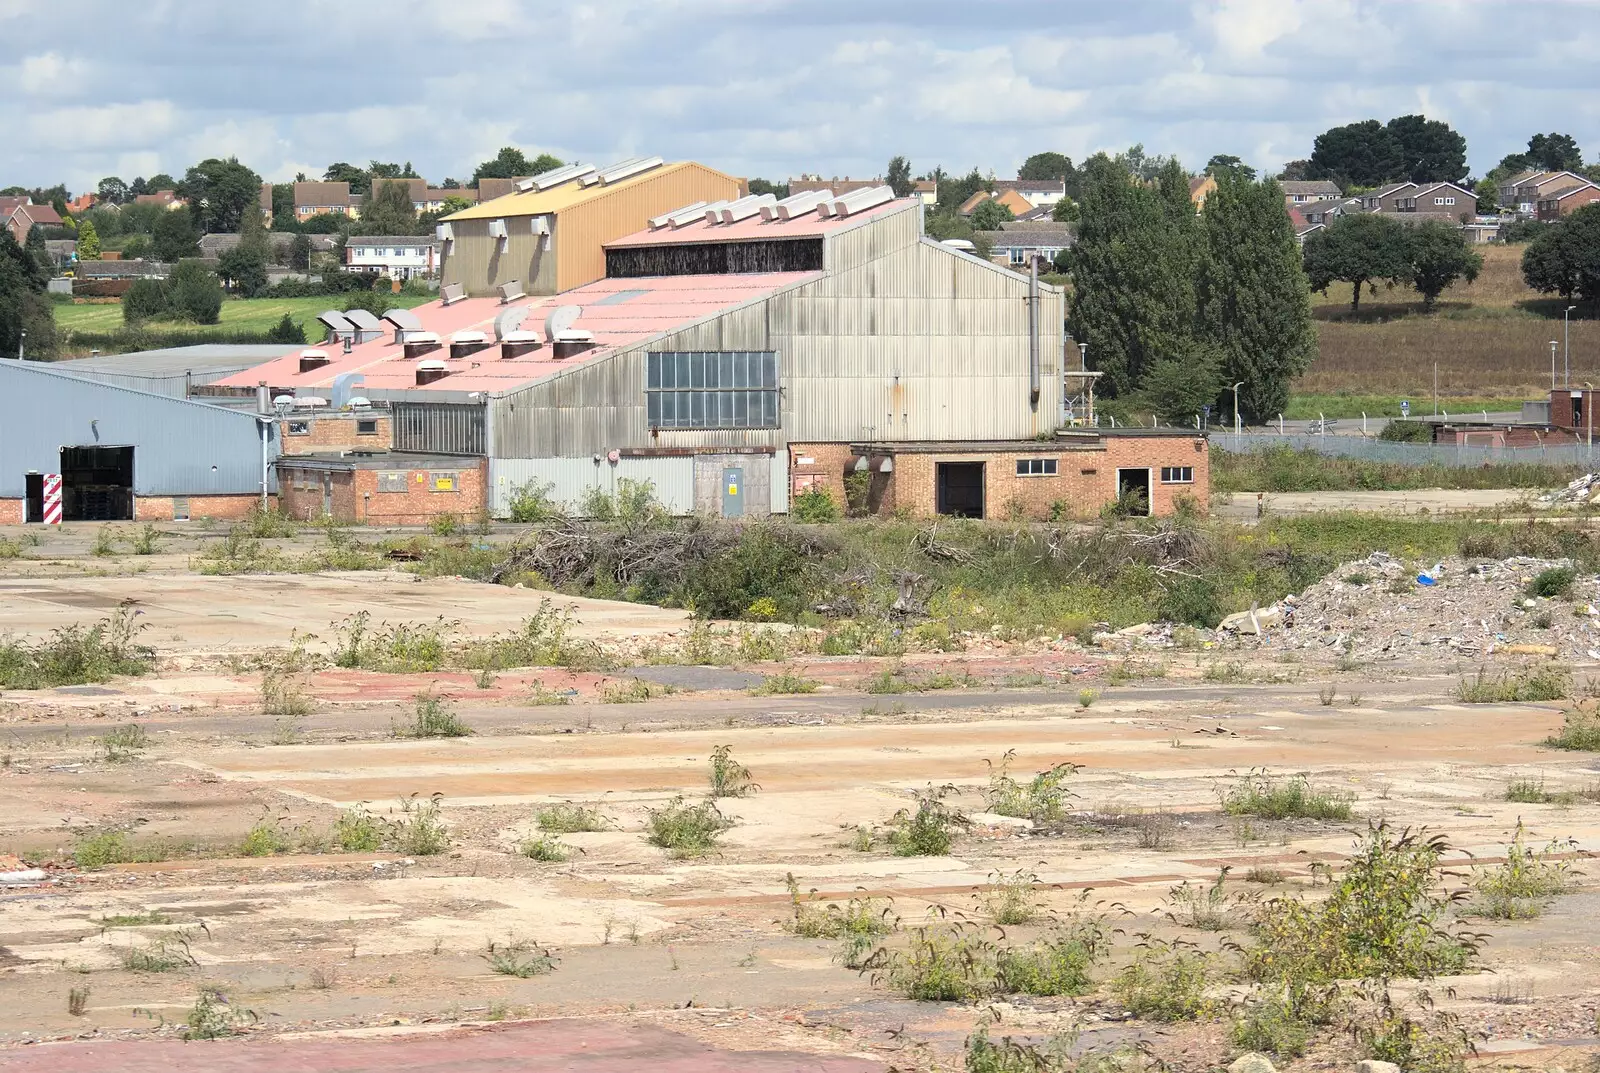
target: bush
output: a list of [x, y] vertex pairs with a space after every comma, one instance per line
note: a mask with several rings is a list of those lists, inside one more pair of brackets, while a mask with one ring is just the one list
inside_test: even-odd
[[1536, 575], [1529, 584], [1527, 591], [1529, 596], [1550, 598], [1567, 596], [1576, 577], [1576, 570], [1569, 566], [1547, 568]]
[[371, 852], [381, 848], [384, 840], [384, 832], [378, 821], [360, 804], [343, 811], [334, 822], [333, 841], [345, 852]]
[[940, 856], [949, 854], [956, 832], [969, 826], [971, 822], [964, 814], [944, 803], [944, 797], [955, 788], [948, 786], [937, 788], [930, 786], [918, 796], [916, 810], [902, 809], [891, 818], [887, 841], [897, 856]]
[[838, 504], [828, 492], [818, 488], [811, 488], [795, 496], [791, 502], [790, 516], [793, 521], [803, 523], [832, 523], [838, 521], [842, 515]]
[[710, 794], [711, 798], [742, 797], [758, 792], [760, 787], [753, 781], [749, 769], [732, 758], [730, 745], [721, 745], [714, 747], [710, 760]]
[[998, 971], [994, 947], [971, 925], [959, 923], [951, 926], [933, 925], [914, 928], [905, 949], [878, 948], [862, 965], [863, 970], [871, 972], [874, 983], [894, 990], [913, 1000], [924, 1001], [969, 1002], [992, 996], [996, 993]]
[[131, 326], [137, 326], [148, 320], [162, 319], [168, 315], [168, 300], [165, 285], [160, 279], [142, 278], [135, 281], [122, 297], [121, 304], [124, 322]]
[[1065, 818], [1068, 801], [1076, 795], [1064, 787], [1065, 780], [1077, 771], [1077, 766], [1066, 761], [1038, 773], [1025, 785], [1016, 781], [1009, 773], [1009, 767], [1015, 755], [1015, 749], [1005, 752], [998, 770], [986, 759], [991, 771], [985, 794], [989, 811], [999, 815], [1032, 820], [1036, 823], [1058, 822]]
[[1224, 592], [1220, 584], [1209, 576], [1188, 577], [1178, 576], [1169, 580], [1160, 603], [1160, 615], [1163, 619], [1210, 629], [1215, 628], [1228, 613], [1223, 603]]
[[609, 829], [611, 825], [598, 810], [567, 801], [537, 809], [535, 816], [537, 826], [543, 831], [558, 833], [595, 832]]
[[780, 537], [771, 523], [749, 527], [736, 544], [690, 566], [684, 585], [685, 602], [691, 605], [699, 617], [732, 619], [742, 617], [758, 600], [769, 599], [775, 605], [776, 617], [791, 622], [810, 607], [814, 593], [811, 568], [795, 543]]
[[1053, 931], [1026, 946], [1002, 948], [997, 951], [997, 988], [1004, 993], [1043, 996], [1072, 996], [1087, 994], [1094, 986], [1090, 970], [1109, 950], [1110, 932], [1100, 921], [1080, 921], [1069, 927]]
[[1378, 439], [1390, 442], [1417, 443], [1433, 443], [1433, 425], [1428, 422], [1412, 419], [1391, 419], [1379, 434]]
[[295, 344], [305, 344], [307, 340], [303, 326], [292, 319], [290, 314], [286, 312], [277, 324], [267, 334], [269, 341], [274, 343]]
[[77, 624], [55, 630], [48, 639], [33, 646], [9, 639], [0, 639], [0, 688], [30, 690], [104, 682], [116, 676], [142, 676], [155, 667], [155, 650], [134, 641], [146, 624], [136, 622], [135, 617], [139, 612], [124, 606], [86, 630]]
[[415, 715], [412, 723], [395, 729], [394, 736], [413, 738], [450, 738], [470, 736], [475, 733], [446, 704], [441, 698], [432, 694], [420, 694], [415, 697]]
[[1253, 816], [1274, 820], [1305, 818], [1324, 820], [1347, 820], [1351, 817], [1353, 796], [1322, 788], [1313, 788], [1303, 774], [1281, 781], [1270, 776], [1265, 769], [1249, 772], [1230, 789], [1219, 793], [1224, 811], [1234, 816]]
[[1286, 992], [1281, 990], [1258, 996], [1236, 1014], [1230, 1029], [1230, 1040], [1234, 1046], [1243, 1050], [1274, 1055], [1281, 1059], [1300, 1057], [1305, 1053], [1315, 1027], [1300, 1011]]
[[1571, 676], [1565, 668], [1551, 664], [1515, 673], [1503, 672], [1496, 678], [1489, 677], [1486, 667], [1480, 667], [1474, 678], [1461, 677], [1456, 689], [1457, 698], [1468, 703], [1506, 703], [1554, 701], [1563, 697], [1570, 691]]
[[167, 305], [170, 316], [200, 324], [216, 324], [219, 320], [221, 306], [224, 298], [222, 287], [215, 274], [201, 260], [188, 259], [178, 262], [166, 284]]
[[427, 799], [419, 800], [416, 794], [400, 801], [402, 817], [391, 825], [390, 840], [396, 851], [416, 856], [434, 856], [444, 852], [450, 847], [450, 839], [441, 817], [442, 794], [436, 793]]
[[1211, 1014], [1213, 1006], [1204, 994], [1211, 981], [1213, 962], [1212, 956], [1183, 944], [1149, 939], [1132, 962], [1115, 977], [1111, 986], [1118, 999], [1135, 1017], [1160, 1022], [1173, 1022], [1199, 1019]]
[[509, 520], [519, 523], [534, 523], [550, 521], [566, 516], [564, 510], [552, 497], [553, 483], [531, 481], [514, 489], [511, 494], [508, 506]]
[[1553, 841], [1537, 852], [1526, 845], [1524, 826], [1519, 822], [1511, 845], [1506, 847], [1506, 861], [1497, 867], [1480, 867], [1474, 871], [1473, 886], [1479, 897], [1477, 908], [1485, 916], [1499, 920], [1529, 919], [1539, 916], [1548, 900], [1566, 891], [1571, 884], [1571, 866], [1554, 858], [1560, 853], [1573, 850], [1575, 844]]
[[697, 805], [687, 805], [680, 795], [661, 809], [647, 809], [649, 831], [647, 841], [668, 851], [673, 857], [684, 858], [702, 856], [714, 849], [717, 837], [734, 824], [722, 814], [712, 799], [708, 798]]
[[1544, 744], [1550, 747], [1573, 751], [1600, 752], [1600, 716], [1582, 711], [1570, 711], [1564, 714], [1563, 728], [1559, 733], [1546, 739]]

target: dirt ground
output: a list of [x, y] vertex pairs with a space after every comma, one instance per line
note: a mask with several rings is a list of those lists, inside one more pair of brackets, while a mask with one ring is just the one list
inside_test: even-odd
[[[950, 671], [957, 687], [885, 697], [863, 687], [885, 661], [848, 657], [735, 669], [662, 666], [601, 674], [545, 668], [506, 672], [484, 687], [465, 674], [388, 675], [330, 667], [305, 680], [314, 710], [291, 728], [260, 710], [260, 673], [223, 658], [290, 641], [360, 607], [380, 618], [460, 618], [468, 631], [501, 632], [537, 606], [539, 593], [387, 574], [204, 578], [188, 574], [181, 553], [140, 573], [62, 545], [50, 569], [0, 569], [0, 629], [34, 636], [135, 599], [163, 661], [155, 677], [0, 696], [0, 872], [44, 869], [0, 884], [0, 1069], [203, 1068], [195, 1047], [215, 1047], [231, 1068], [331, 1068], [395, 1068], [394, 1040], [415, 1039], [406, 1068], [434, 1069], [456, 1046], [486, 1058], [553, 1031], [520, 1023], [562, 1017], [561, 1038], [591, 1033], [604, 1061], [547, 1068], [712, 1069], [730, 1052], [772, 1052], [725, 1068], [817, 1069], [956, 1068], [977, 1008], [908, 1000], [840, 964], [838, 942], [794, 936], [788, 878], [820, 899], [884, 898], [907, 927], [940, 912], [985, 920], [984, 896], [993, 877], [1032, 871], [1041, 904], [1067, 914], [1085, 897], [1128, 911], [1105, 980], [1143, 934], [1195, 940], [1210, 950], [1243, 931], [1196, 933], [1164, 915], [1172, 886], [1228, 873], [1231, 892], [1312, 893], [1321, 866], [1339, 866], [1371, 819], [1444, 833], [1456, 864], [1500, 858], [1520, 819], [1533, 843], [1566, 838], [1584, 883], [1533, 921], [1486, 924], [1485, 971], [1440, 982], [1434, 992], [1477, 1033], [1484, 1063], [1574, 1070], [1600, 1042], [1600, 894], [1595, 894], [1600, 803], [1516, 804], [1503, 800], [1509, 779], [1540, 778], [1551, 791], [1594, 787], [1596, 758], [1537, 744], [1562, 723], [1559, 704], [1459, 704], [1453, 668], [1424, 662], [1342, 672], [1333, 703], [1323, 704], [1324, 671], [1258, 663], [1251, 681], [1204, 681], [1201, 657], [1175, 656], [1167, 677], [1124, 681], [1118, 654], [1062, 647], [928, 656], [907, 665]], [[1207, 1069], [1231, 1058], [1224, 1021], [1172, 1027], [1129, 1021], [1103, 986], [1083, 999], [1020, 999], [996, 1006], [1001, 1031], [1038, 1038], [1077, 1025], [1080, 1047], [1142, 1040], [1177, 1069]], [[645, 840], [650, 810], [706, 794], [710, 753], [726, 744], [760, 789], [717, 804], [735, 822], [708, 856], [678, 860]], [[1259, 767], [1354, 795], [1353, 821], [1241, 821], [1220, 811], [1218, 792]], [[855, 849], [856, 829], [879, 827], [931, 784], [975, 819], [948, 856], [897, 857], [880, 841]], [[1072, 819], [1049, 831], [984, 812], [988, 774], [1008, 753], [1019, 776], [1071, 761]], [[393, 821], [436, 794], [449, 840], [442, 853], [339, 851], [330, 832], [352, 806]], [[600, 809], [609, 829], [560, 835], [571, 859], [544, 863], [519, 853], [539, 807], [567, 800]], [[577, 618], [590, 637], [672, 636], [686, 627], [678, 612], [579, 600]], [[166, 1051], [187, 1017], [206, 988], [224, 993], [247, 1038]], [[475, 734], [441, 741], [395, 739], [422, 689], [443, 696]], [[77, 868], [71, 854], [85, 836], [113, 831], [160, 860]], [[525, 978], [494, 971], [494, 952], [537, 942], [552, 955], [553, 971]], [[783, 669], [821, 682], [815, 693], [757, 697], [746, 688]], [[605, 703], [607, 686], [633, 676], [674, 686], [639, 702]], [[101, 739], [136, 721], [150, 743], [113, 763]], [[1173, 818], [1165, 843], [1142, 847], [1137, 815], [1157, 812]], [[264, 826], [283, 852], [243, 856], [242, 842]], [[167, 956], [165, 971], [135, 971], [141, 953]], [[1246, 884], [1251, 868], [1281, 872], [1273, 884]]]

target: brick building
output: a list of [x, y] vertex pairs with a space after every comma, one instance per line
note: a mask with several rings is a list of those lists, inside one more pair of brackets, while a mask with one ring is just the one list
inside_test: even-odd
[[444, 515], [466, 522], [483, 516], [485, 509], [485, 458], [385, 451], [349, 451], [286, 456], [278, 460], [279, 503], [283, 512], [293, 518], [311, 520], [326, 517], [345, 523], [400, 526], [425, 525]]

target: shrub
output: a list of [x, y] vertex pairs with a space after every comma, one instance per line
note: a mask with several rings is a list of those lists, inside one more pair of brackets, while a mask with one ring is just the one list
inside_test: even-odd
[[750, 689], [751, 695], [781, 695], [808, 694], [816, 691], [819, 683], [815, 680], [792, 674], [785, 673], [766, 677], [759, 686]]
[[384, 840], [384, 832], [379, 822], [360, 804], [343, 811], [335, 821], [333, 831], [333, 841], [345, 852], [370, 852], [380, 849]]
[[218, 324], [224, 293], [216, 275], [201, 260], [185, 259], [178, 262], [166, 283], [167, 306], [171, 317], [200, 324]]
[[393, 732], [395, 737], [420, 738], [449, 738], [471, 736], [475, 732], [467, 725], [447, 706], [445, 701], [433, 694], [418, 694], [415, 698], [415, 715], [412, 724], [396, 727]]
[[737, 542], [688, 566], [683, 583], [683, 599], [702, 618], [736, 619], [759, 600], [768, 599], [775, 605], [775, 618], [792, 622], [811, 606], [815, 594], [814, 571], [796, 542], [781, 535], [778, 526], [771, 522], [748, 527]]
[[1026, 946], [1000, 948], [997, 952], [997, 987], [1002, 993], [1042, 996], [1067, 996], [1087, 994], [1094, 987], [1090, 969], [1109, 952], [1110, 933], [1102, 922], [1095, 920], [1083, 920], [1050, 932]]
[[529, 978], [550, 973], [554, 970], [557, 960], [549, 950], [532, 941], [513, 938], [500, 944], [491, 941], [483, 957], [493, 972], [520, 978]]
[[1285, 780], [1274, 779], [1264, 768], [1247, 773], [1229, 791], [1219, 792], [1224, 811], [1231, 815], [1246, 815], [1277, 820], [1300, 818], [1327, 820], [1347, 820], [1351, 818], [1354, 796], [1322, 788], [1313, 787], [1304, 775], [1297, 775]]
[[239, 845], [238, 851], [240, 856], [251, 857], [260, 857], [273, 856], [285, 852], [290, 848], [288, 840], [277, 821], [262, 817], [250, 830]]
[[1315, 1028], [1314, 1023], [1303, 1015], [1284, 990], [1278, 989], [1255, 997], [1236, 1013], [1230, 1028], [1230, 1041], [1241, 1050], [1271, 1054], [1283, 1059], [1300, 1057], [1305, 1053]]
[[123, 863], [133, 858], [125, 834], [120, 831], [109, 831], [83, 836], [75, 845], [71, 855], [78, 869], [96, 870], [111, 864]]
[[795, 496], [791, 502], [790, 516], [793, 521], [803, 523], [830, 523], [837, 522], [841, 516], [839, 505], [828, 492], [819, 488], [811, 488]]
[[1557, 854], [1575, 848], [1574, 844], [1552, 841], [1541, 851], [1526, 846], [1524, 826], [1519, 821], [1512, 844], [1506, 847], [1506, 861], [1497, 867], [1480, 867], [1474, 870], [1473, 886], [1478, 896], [1476, 907], [1483, 916], [1499, 920], [1529, 919], [1539, 916], [1549, 899], [1566, 891], [1571, 883], [1571, 865], [1554, 859]]
[[1159, 1022], [1173, 1022], [1199, 1019], [1212, 1013], [1213, 1005], [1204, 995], [1213, 974], [1213, 957], [1185, 944], [1150, 939], [1145, 942], [1134, 959], [1112, 981], [1112, 990], [1125, 1007], [1136, 1017]]
[[536, 824], [542, 831], [558, 833], [598, 832], [609, 829], [611, 824], [598, 810], [568, 802], [563, 802], [537, 809], [535, 816]]
[[277, 324], [267, 332], [268, 341], [274, 343], [293, 344], [303, 344], [307, 342], [306, 334], [302, 325], [294, 321], [289, 313], [285, 312]]
[[731, 758], [731, 745], [721, 745], [714, 748], [710, 760], [710, 794], [711, 798], [741, 797], [758, 792], [760, 788], [752, 779], [749, 769]]
[[168, 301], [165, 287], [162, 281], [150, 278], [142, 278], [135, 281], [124, 294], [121, 301], [122, 312], [125, 324], [137, 326], [148, 320], [162, 319], [168, 315]]
[[1014, 748], [1006, 752], [998, 769], [987, 758], [985, 762], [990, 768], [989, 784], [985, 792], [988, 810], [999, 815], [1030, 819], [1036, 823], [1055, 822], [1065, 818], [1068, 800], [1076, 796], [1064, 786], [1065, 781], [1077, 771], [1077, 766], [1064, 761], [1034, 775], [1026, 785], [1017, 782], [1008, 771], [1015, 754]]
[[256, 1022], [260, 1018], [251, 1010], [234, 1008], [220, 989], [213, 987], [204, 987], [185, 1020], [186, 1026], [181, 1035], [184, 1040], [200, 1040], [221, 1038], [233, 1035], [240, 1031], [244, 1025]]
[[1543, 702], [1561, 699], [1570, 691], [1571, 675], [1565, 668], [1554, 664], [1547, 664], [1536, 668], [1524, 670], [1515, 674], [1503, 672], [1496, 678], [1489, 677], [1487, 668], [1481, 666], [1473, 678], [1461, 677], [1456, 689], [1457, 698], [1468, 703], [1498, 703]]
[[118, 763], [135, 760], [150, 744], [150, 738], [139, 724], [129, 724], [106, 732], [99, 740], [107, 762]]
[[661, 808], [647, 810], [649, 831], [647, 841], [666, 850], [674, 857], [683, 858], [702, 856], [716, 848], [716, 839], [734, 824], [717, 807], [713, 799], [708, 798], [696, 805], [687, 805], [680, 795]]
[[391, 825], [391, 840], [395, 850], [414, 856], [433, 856], [443, 853], [450, 845], [450, 839], [441, 817], [442, 794], [436, 793], [427, 799], [419, 800], [416, 793], [400, 801], [402, 817]]
[[847, 968], [860, 969], [876, 938], [897, 931], [900, 919], [893, 914], [891, 904], [871, 898], [852, 898], [842, 907], [837, 903], [829, 903], [820, 909], [811, 899], [802, 899], [794, 876], [790, 872], [786, 877], [786, 884], [790, 893], [793, 915], [787, 930], [800, 937], [837, 939], [842, 940], [841, 961]]
[[1567, 596], [1576, 577], [1576, 570], [1569, 566], [1547, 568], [1543, 570], [1532, 579], [1527, 588], [1528, 595], [1532, 597], [1554, 598]]
[[902, 809], [890, 819], [887, 840], [894, 853], [899, 856], [941, 856], [949, 853], [956, 832], [969, 826], [971, 822], [963, 813], [945, 804], [944, 799], [954, 788], [950, 786], [935, 788], [931, 786], [919, 794], [916, 810]]
[[1550, 747], [1573, 751], [1600, 751], [1600, 716], [1578, 710], [1565, 712], [1562, 731], [1545, 739], [1544, 744]]
[[1208, 576], [1188, 577], [1179, 575], [1168, 580], [1159, 605], [1160, 618], [1210, 629], [1217, 627], [1228, 610], [1224, 603], [1225, 593], [1218, 581]]
[[552, 521], [566, 516], [564, 510], [552, 497], [554, 483], [531, 481], [513, 489], [508, 502], [508, 515], [510, 521], [518, 523], [535, 523]]
[[117, 676], [141, 676], [152, 670], [155, 664], [154, 649], [134, 642], [146, 624], [135, 621], [139, 612], [125, 605], [88, 629], [76, 624], [55, 630], [49, 638], [31, 647], [8, 638], [0, 638], [0, 688], [30, 690], [102, 682]]
[[904, 949], [880, 947], [862, 963], [862, 969], [871, 973], [874, 984], [887, 987], [913, 1000], [926, 1001], [971, 1002], [996, 994], [998, 970], [994, 947], [970, 924], [958, 923], [953, 925], [924, 925], [913, 930]]
[[537, 861], [546, 862], [563, 862], [571, 857], [571, 848], [550, 835], [541, 835], [524, 839], [519, 847], [519, 852], [524, 856]]

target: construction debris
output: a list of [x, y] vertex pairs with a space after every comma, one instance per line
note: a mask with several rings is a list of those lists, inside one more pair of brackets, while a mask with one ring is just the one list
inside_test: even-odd
[[1545, 493], [1532, 500], [1532, 506], [1545, 509], [1560, 508], [1585, 505], [1600, 498], [1600, 473], [1589, 473], [1575, 479], [1564, 488]]

